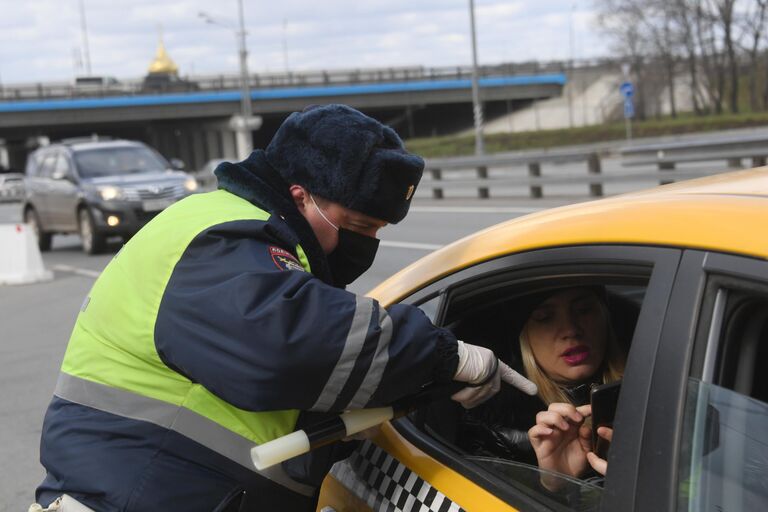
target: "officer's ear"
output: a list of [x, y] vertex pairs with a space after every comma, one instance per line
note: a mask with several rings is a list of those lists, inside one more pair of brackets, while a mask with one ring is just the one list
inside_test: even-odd
[[309, 193], [306, 189], [299, 185], [294, 184], [289, 186], [289, 191], [296, 207], [300, 213], [305, 214], [306, 208], [308, 207], [309, 197]]

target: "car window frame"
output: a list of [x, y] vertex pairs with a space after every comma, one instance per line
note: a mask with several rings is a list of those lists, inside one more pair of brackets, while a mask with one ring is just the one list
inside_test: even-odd
[[[37, 165], [36, 176], [45, 179], [53, 179], [53, 172], [59, 157], [59, 151], [55, 149], [46, 151], [42, 154]], [[52, 159], [52, 165], [47, 165], [46, 163], [48, 159]]]
[[[646, 361], [653, 361], [657, 352], [667, 305], [671, 297], [674, 282], [682, 252], [679, 248], [621, 245], [590, 245], [539, 249], [504, 256], [463, 269], [432, 283], [413, 293], [399, 302], [417, 305], [440, 296], [440, 303], [437, 309], [437, 323], [442, 324], [451, 290], [468, 280], [508, 272], [512, 267], [520, 271], [549, 268], [559, 264], [583, 265], [589, 263], [597, 265], [652, 265], [652, 270], [633, 340], [644, 339], [643, 343], [634, 343], [625, 373], [625, 382], [641, 382], [650, 377], [651, 370]], [[633, 509], [637, 494], [636, 477], [640, 469], [638, 463], [643, 439], [644, 417], [648, 404], [649, 386], [633, 385], [625, 387], [617, 412], [617, 429], [623, 417], [625, 424], [636, 423], [635, 428], [624, 427], [625, 434], [615, 440], [609, 455], [611, 469], [606, 478], [601, 510]], [[406, 419], [392, 423], [408, 440], [438, 460], [507, 502], [523, 501], [528, 506], [532, 506], [531, 499], [526, 499], [490, 474], [485, 474], [458, 458], [459, 454], [446, 451], [447, 446], [421, 432]], [[655, 305], [647, 308], [646, 303]]]
[[59, 171], [59, 167], [63, 164], [65, 173], [59, 179], [69, 180], [73, 180], [75, 178], [73, 168], [66, 152], [64, 151], [58, 151], [56, 161], [55, 161], [51, 175], [52, 176]]

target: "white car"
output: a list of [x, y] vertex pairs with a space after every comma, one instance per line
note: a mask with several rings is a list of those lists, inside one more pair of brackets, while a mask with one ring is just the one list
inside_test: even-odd
[[24, 195], [24, 175], [20, 173], [0, 173], [0, 202], [20, 201]]

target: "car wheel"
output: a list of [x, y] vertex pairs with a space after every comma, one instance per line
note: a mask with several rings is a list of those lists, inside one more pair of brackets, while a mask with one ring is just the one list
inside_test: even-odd
[[87, 208], [81, 208], [78, 213], [80, 235], [82, 240], [83, 250], [88, 254], [98, 254], [104, 251], [106, 245], [106, 241], [105, 237], [97, 232], [94, 225], [93, 220]]
[[35, 235], [39, 249], [41, 252], [49, 251], [51, 247], [52, 235], [51, 233], [46, 233], [43, 229], [36, 211], [32, 208], [27, 208], [24, 213], [24, 222], [31, 227]]

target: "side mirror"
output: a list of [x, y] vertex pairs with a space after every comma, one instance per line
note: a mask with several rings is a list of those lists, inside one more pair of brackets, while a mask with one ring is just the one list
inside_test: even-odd
[[184, 161], [178, 158], [171, 158], [170, 161], [171, 166], [175, 169], [180, 170], [184, 170], [186, 166]]

